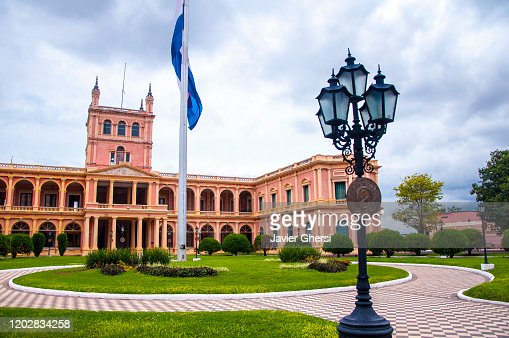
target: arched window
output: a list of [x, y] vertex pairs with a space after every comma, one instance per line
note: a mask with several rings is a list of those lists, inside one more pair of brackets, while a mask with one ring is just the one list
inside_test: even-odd
[[111, 133], [111, 121], [109, 120], [105, 120], [103, 123], [103, 134], [107, 134], [110, 135]]
[[29, 235], [30, 233], [30, 229], [29, 225], [25, 222], [21, 221], [19, 221], [12, 226], [11, 230], [11, 234], [17, 234], [15, 233], [22, 234], [24, 234], [22, 233]]
[[246, 236], [250, 243], [252, 243], [252, 230], [250, 226], [248, 225], [243, 225], [240, 229], [240, 234], [242, 234]]
[[45, 235], [46, 239], [45, 247], [55, 247], [56, 237], [56, 228], [54, 224], [50, 222], [46, 222], [42, 224], [41, 224], [38, 231]]
[[71, 247], [75, 247], [79, 248], [81, 245], [81, 228], [78, 224], [74, 223], [69, 223], [71, 224], [66, 225], [64, 232], [67, 234], [68, 240], [68, 246]]
[[116, 150], [116, 162], [117, 164], [121, 163], [125, 161], [125, 148], [122, 146], [118, 146]]
[[221, 229], [220, 238], [221, 236], [221, 243], [223, 242], [226, 237], [227, 236], [232, 233], [233, 233], [233, 229], [230, 225], [226, 224]]
[[117, 135], [120, 136], [125, 136], [126, 132], [126, 123], [124, 121], [120, 121], [118, 124], [117, 131]]
[[173, 227], [170, 225], [168, 225], [167, 230], [167, 244], [168, 248], [173, 248], [174, 245], [173, 240], [174, 233], [173, 231]]
[[201, 239], [208, 238], [214, 238], [214, 231], [213, 227], [209, 224], [205, 224], [201, 229]]
[[139, 133], [140, 127], [139, 123], [135, 122], [132, 124], [131, 131], [131, 136], [134, 137], [139, 137]]
[[189, 248], [194, 248], [195, 245], [194, 240], [194, 230], [192, 226], [188, 224], [186, 228], [186, 247]]

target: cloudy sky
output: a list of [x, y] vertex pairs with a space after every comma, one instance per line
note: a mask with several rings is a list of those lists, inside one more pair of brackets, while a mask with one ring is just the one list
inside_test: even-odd
[[[509, 148], [509, 1], [435, 1], [241, 0], [192, 0], [190, 7], [190, 60], [205, 111], [196, 128], [188, 134], [189, 173], [243, 176], [256, 176], [317, 154], [335, 154], [335, 148], [323, 137], [315, 115], [318, 106], [315, 97], [326, 83], [332, 68], [343, 66], [347, 48], [374, 76], [380, 63], [387, 82], [395, 84], [400, 93], [395, 123], [390, 125], [377, 150], [377, 157], [381, 165], [380, 184], [385, 201], [393, 199], [393, 189], [405, 175], [424, 172], [445, 183], [444, 198], [449, 201], [468, 200], [470, 185], [477, 180], [477, 169], [487, 162], [490, 150]], [[179, 93], [170, 58], [170, 39], [175, 8], [174, 1], [135, 1], [0, 0], [0, 7], [0, 162], [28, 163], [54, 165], [83, 166], [86, 138], [85, 125], [94, 79], [98, 74], [101, 93], [100, 105], [120, 106], [124, 61], [127, 65], [124, 107], [137, 109], [151, 81], [156, 113], [153, 164], [155, 171], [178, 172], [178, 137]]]

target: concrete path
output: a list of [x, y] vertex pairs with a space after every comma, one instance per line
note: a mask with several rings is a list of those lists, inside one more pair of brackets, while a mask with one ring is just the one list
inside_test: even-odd
[[[371, 290], [376, 311], [390, 320], [395, 330], [394, 337], [509, 337], [509, 306], [475, 302], [458, 299], [457, 292], [487, 281], [487, 277], [468, 271], [421, 265], [393, 265], [413, 273], [413, 279], [407, 283], [382, 287]], [[36, 268], [26, 270], [0, 271], [0, 307], [16, 307], [74, 309], [100, 311], [159, 311], [163, 312], [190, 311], [233, 311], [262, 309], [295, 311], [337, 322], [341, 318], [350, 313], [354, 306], [355, 291], [332, 292], [313, 295], [304, 295], [277, 297], [234, 299], [170, 300], [138, 300], [98, 298], [87, 298], [72, 296], [56, 296], [39, 294], [15, 290], [7, 285], [12, 278], [43, 269]]]

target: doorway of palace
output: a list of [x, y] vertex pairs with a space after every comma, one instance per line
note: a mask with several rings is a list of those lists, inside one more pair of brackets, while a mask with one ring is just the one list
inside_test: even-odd
[[127, 220], [117, 220], [116, 239], [116, 247], [120, 249], [126, 248], [130, 248], [131, 232], [131, 221]]
[[98, 241], [97, 245], [99, 249], [109, 249], [109, 243], [108, 239], [109, 233], [109, 224], [108, 220], [100, 219], [99, 218], [98, 227]]

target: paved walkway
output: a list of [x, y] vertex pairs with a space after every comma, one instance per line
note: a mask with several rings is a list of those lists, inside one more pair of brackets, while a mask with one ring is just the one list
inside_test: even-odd
[[[376, 311], [390, 320], [395, 330], [393, 337], [509, 337], [509, 306], [475, 302], [459, 299], [456, 295], [459, 290], [466, 289], [486, 281], [485, 277], [468, 271], [426, 266], [397, 266], [414, 274], [412, 281], [402, 284], [373, 289], [372, 294]], [[50, 296], [14, 290], [8, 287], [8, 280], [40, 269], [36, 268], [30, 271], [0, 271], [0, 307], [15, 307], [73, 309], [101, 311], [157, 311], [161, 312], [192, 311], [229, 311], [262, 309], [295, 311], [330, 320], [335, 321], [350, 313], [354, 305], [355, 291], [335, 292], [324, 294], [270, 298], [218, 300], [137, 300], [94, 298], [85, 298], [69, 296]]]

